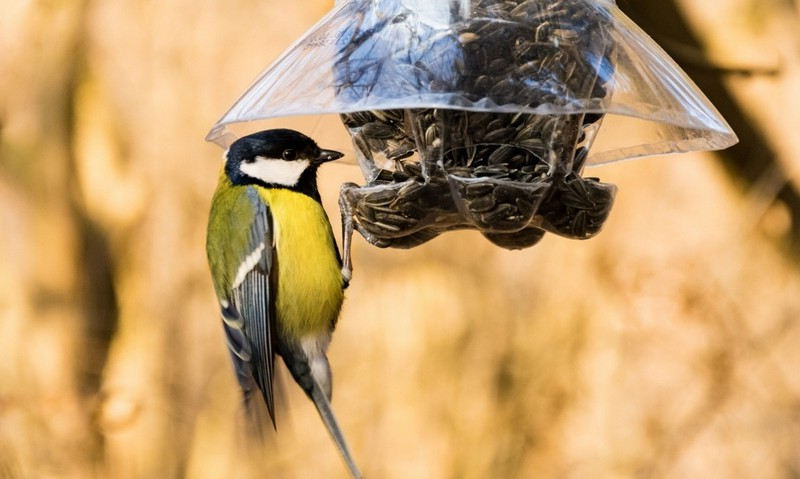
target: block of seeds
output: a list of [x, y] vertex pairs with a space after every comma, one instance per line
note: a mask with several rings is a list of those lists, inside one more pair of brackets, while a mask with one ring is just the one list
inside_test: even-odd
[[378, 0], [379, 11], [365, 12], [340, 33], [336, 43], [342, 59], [333, 67], [338, 94], [355, 103], [375, 89], [460, 92], [451, 98], [452, 108], [411, 108], [353, 111], [340, 116], [351, 137], [361, 166], [368, 181], [366, 185], [345, 184], [340, 197], [346, 231], [355, 229], [375, 246], [411, 248], [453, 229], [476, 229], [495, 244], [512, 250], [532, 246], [548, 231], [568, 238], [587, 239], [599, 232], [613, 205], [615, 186], [581, 176], [588, 151], [603, 120], [602, 107], [595, 112], [582, 107], [567, 115], [571, 105], [601, 104], [611, 95], [615, 49], [606, 34], [609, 19], [602, 9], [585, 0], [532, 0], [522, 1], [470, 0], [451, 3], [447, 28], [426, 21], [398, 0]]

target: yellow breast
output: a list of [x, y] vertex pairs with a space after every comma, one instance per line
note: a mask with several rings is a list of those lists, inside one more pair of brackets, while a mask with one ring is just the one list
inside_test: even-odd
[[306, 195], [285, 189], [270, 189], [258, 188], [260, 195], [269, 205], [273, 219], [273, 231], [275, 246], [277, 250], [278, 285], [276, 299], [276, 310], [279, 326], [285, 334], [298, 338], [323, 333], [333, 328], [339, 313], [343, 299], [343, 283], [330, 224], [321, 204]]

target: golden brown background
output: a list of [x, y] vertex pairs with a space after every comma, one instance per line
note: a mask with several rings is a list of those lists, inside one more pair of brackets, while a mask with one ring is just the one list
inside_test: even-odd
[[[369, 478], [800, 478], [800, 277], [797, 260], [800, 229], [797, 183], [800, 157], [800, 7], [789, 0], [629, 1], [623, 7], [686, 67], [734, 126], [744, 143], [722, 155], [696, 154], [643, 160], [595, 169], [590, 173], [620, 186], [617, 203], [602, 235], [585, 243], [548, 236], [539, 246], [522, 252], [502, 252], [474, 233], [451, 233], [413, 251], [379, 250], [356, 238], [355, 274], [330, 353], [335, 379], [334, 405], [359, 463]], [[287, 408], [279, 412], [279, 433], [261, 458], [247, 453], [237, 441], [239, 397], [227, 355], [205, 262], [203, 231], [222, 151], [202, 141], [207, 130], [259, 72], [330, 7], [331, 1], [0, 0], [0, 478], [100, 478], [344, 477], [344, 469], [312, 406], [285, 376]], [[359, 176], [356, 167], [338, 165], [322, 170], [322, 194], [334, 220], [339, 183]]]

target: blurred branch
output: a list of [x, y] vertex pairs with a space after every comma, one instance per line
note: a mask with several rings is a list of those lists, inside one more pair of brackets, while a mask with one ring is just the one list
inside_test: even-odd
[[74, 61], [69, 65], [63, 122], [66, 130], [64, 141], [67, 145], [68, 159], [69, 205], [77, 226], [80, 240], [76, 267], [78, 271], [80, 300], [82, 304], [85, 331], [83, 337], [87, 344], [79, 373], [83, 376], [80, 383], [82, 395], [93, 395], [99, 392], [110, 343], [116, 329], [118, 310], [113, 274], [114, 264], [106, 231], [90, 217], [82, 197], [77, 172], [78, 168], [74, 145], [76, 110], [81, 107], [76, 99], [76, 93], [86, 69], [87, 34], [85, 24], [90, 4], [89, 0], [81, 2], [81, 10], [73, 53]]
[[725, 76], [732, 73], [757, 74], [756, 72], [775, 74], [769, 69], [740, 69], [718, 68], [709, 60], [702, 43], [685, 19], [676, 0], [667, 0], [659, 2], [638, 2], [631, 0], [619, 0], [620, 7], [637, 23], [657, 40], [687, 72], [714, 104], [729, 123], [740, 139], [740, 143], [729, 149], [718, 153], [728, 173], [745, 191], [749, 191], [760, 182], [765, 175], [776, 175], [780, 186], [769, 203], [782, 202], [788, 209], [791, 216], [791, 228], [788, 234], [792, 251], [796, 254], [800, 253], [800, 192], [778, 160], [776, 152], [755, 122], [737, 101], [725, 83]]
[[778, 61], [773, 64], [757, 65], [739, 64], [735, 61], [731, 63], [709, 58], [706, 53], [696, 45], [688, 44], [683, 41], [674, 38], [657, 36], [657, 41], [661, 47], [668, 51], [673, 58], [685, 68], [692, 68], [699, 72], [704, 71], [721, 75], [734, 75], [750, 77], [755, 76], [777, 76], [783, 72], [783, 65]]
[[78, 392], [84, 401], [87, 411], [88, 427], [94, 443], [87, 451], [96, 465], [102, 465], [104, 460], [105, 439], [96, 417], [101, 395], [102, 381], [112, 340], [117, 330], [119, 312], [114, 277], [115, 262], [110, 249], [108, 234], [91, 216], [82, 197], [79, 181], [75, 144], [76, 136], [76, 110], [82, 107], [75, 98], [86, 70], [88, 44], [87, 19], [91, 4], [91, 0], [83, 0], [75, 4], [73, 41], [69, 48], [72, 61], [65, 65], [63, 105], [58, 111], [63, 113], [59, 120], [63, 135], [59, 140], [64, 146], [66, 164], [67, 202], [78, 239], [75, 252], [76, 296], [81, 312], [81, 331], [78, 339], [81, 345], [81, 352], [76, 368]]

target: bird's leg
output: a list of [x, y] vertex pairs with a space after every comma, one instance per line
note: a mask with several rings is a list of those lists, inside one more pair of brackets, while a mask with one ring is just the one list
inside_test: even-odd
[[346, 193], [352, 188], [359, 186], [353, 183], [344, 183], [340, 192], [339, 203], [341, 214], [343, 253], [342, 251], [343, 261], [343, 265], [341, 271], [344, 280], [345, 286], [348, 285], [352, 277], [352, 269], [351, 248], [353, 232], [354, 231], [352, 206], [349, 198]]

